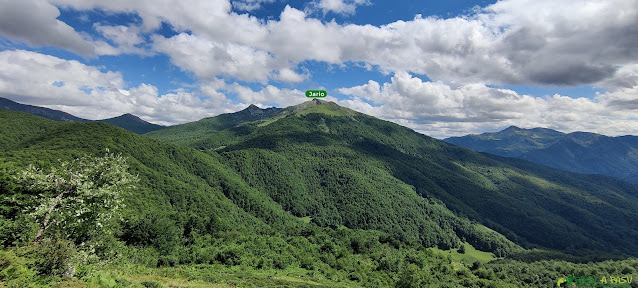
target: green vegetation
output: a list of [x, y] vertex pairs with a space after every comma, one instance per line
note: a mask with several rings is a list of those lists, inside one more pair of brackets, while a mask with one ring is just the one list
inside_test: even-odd
[[518, 158], [544, 165], [572, 172], [588, 174], [598, 174], [612, 176], [634, 184], [638, 184], [638, 137], [630, 136], [610, 137], [594, 133], [576, 132], [565, 134], [554, 130], [541, 128], [523, 129], [513, 126], [499, 132], [448, 138], [444, 141], [481, 152], [485, 152], [501, 156]]
[[[296, 216], [310, 216], [319, 226], [377, 229], [396, 235], [407, 241], [419, 241], [426, 246], [439, 245], [443, 248], [455, 247], [461, 242], [450, 235], [441, 236], [451, 242], [441, 244], [426, 237], [439, 238], [434, 234], [425, 235], [418, 230], [430, 225], [441, 227], [445, 217], [432, 222], [419, 215], [425, 206], [438, 212], [434, 215], [444, 215], [448, 208], [456, 213], [487, 226], [526, 248], [541, 247], [565, 250], [616, 250], [621, 253], [636, 254], [638, 231], [638, 200], [635, 187], [612, 179], [567, 173], [557, 174], [554, 169], [512, 160], [505, 164], [500, 160], [441, 142], [392, 123], [380, 120], [325, 102], [308, 102], [284, 109], [291, 114], [281, 113], [276, 121], [264, 126], [247, 123], [218, 132], [185, 144], [221, 157], [221, 161], [232, 167], [252, 186], [261, 190]], [[498, 247], [478, 243], [486, 237], [463, 235], [472, 245], [486, 251], [496, 251]], [[441, 201], [447, 208], [436, 210]], [[498, 253], [502, 256], [508, 253], [501, 248]], [[333, 111], [334, 116], [327, 115], [324, 110]], [[460, 223], [464, 221], [453, 220], [449, 223]], [[465, 233], [456, 226], [455, 231]], [[424, 197], [429, 203], [422, 202]]]
[[112, 118], [100, 120], [99, 121], [123, 128], [127, 130], [138, 134], [142, 134], [158, 130], [165, 128], [165, 126], [150, 123], [145, 121], [134, 115], [130, 114], [125, 114], [120, 116]]
[[[92, 120], [83, 119], [64, 112], [47, 108], [28, 105], [17, 103], [8, 99], [0, 97], [0, 109], [4, 109], [14, 111], [18, 111], [27, 113], [53, 120], [60, 121], [86, 122]], [[143, 120], [136, 116], [129, 114], [125, 114], [120, 116], [112, 118], [100, 120], [96, 120], [126, 129], [127, 130], [135, 133], [142, 134], [165, 128], [165, 126], [150, 123]]]
[[443, 250], [435, 248], [430, 248], [434, 252], [439, 255], [443, 256], [450, 255], [453, 261], [454, 261], [466, 264], [472, 264], [477, 261], [484, 264], [496, 259], [492, 253], [480, 251], [475, 249], [471, 244], [466, 242], [457, 249]]
[[[465, 287], [551, 287], [560, 276], [594, 274], [637, 276], [638, 261], [627, 256], [635, 246], [636, 200], [631, 186], [624, 186], [607, 178], [592, 178], [568, 173], [560, 174], [532, 164], [508, 163], [437, 141], [402, 127], [324, 102], [312, 102], [268, 112], [254, 107], [238, 112], [153, 132], [153, 137], [164, 138], [190, 146], [180, 146], [145, 137], [102, 123], [68, 123], [51, 121], [18, 112], [0, 110], [0, 157], [0, 245], [0, 287]], [[83, 208], [88, 207], [82, 226], [70, 223], [68, 213]], [[75, 186], [36, 186], [56, 177], [68, 181], [76, 179]], [[104, 200], [100, 195], [122, 200], [122, 206], [90, 206]], [[58, 194], [67, 190], [65, 203], [77, 205], [71, 210], [59, 209]], [[42, 225], [49, 207], [54, 207], [50, 214], [56, 225]], [[619, 231], [607, 238], [600, 227]], [[587, 213], [587, 209], [597, 209], [597, 214]], [[90, 178], [73, 178], [79, 173]], [[540, 249], [525, 250], [520, 245]]]

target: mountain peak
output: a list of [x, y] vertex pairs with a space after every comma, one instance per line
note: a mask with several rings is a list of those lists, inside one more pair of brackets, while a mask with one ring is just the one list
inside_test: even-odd
[[346, 107], [341, 106], [336, 103], [328, 101], [316, 99], [312, 99], [312, 100], [304, 102], [303, 103], [285, 108], [287, 110], [292, 113], [299, 115], [309, 114], [313, 113], [317, 113], [329, 115], [334, 116], [353, 116], [361, 114]]
[[96, 120], [98, 121], [108, 123], [115, 126], [121, 127], [125, 129], [138, 134], [142, 134], [157, 130], [164, 128], [164, 126], [159, 125], [148, 122], [142, 119], [135, 115], [128, 113], [115, 117], [101, 120]]
[[504, 131], [518, 131], [523, 130], [522, 128], [512, 125], [503, 130]]

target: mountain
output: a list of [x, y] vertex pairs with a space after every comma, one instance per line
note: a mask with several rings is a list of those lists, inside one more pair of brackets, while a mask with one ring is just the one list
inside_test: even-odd
[[[141, 178], [136, 189], [126, 197], [120, 239], [129, 246], [125, 249], [120, 247], [117, 253], [135, 267], [182, 264], [217, 264], [265, 269], [284, 269], [289, 266], [301, 267], [318, 275], [316, 281], [334, 281], [324, 286], [344, 288], [344, 281], [387, 287], [393, 284], [406, 258], [423, 268], [428, 263], [439, 266], [450, 265], [445, 259], [423, 249], [423, 245], [445, 249], [462, 246], [464, 241], [475, 247], [501, 255], [514, 253], [522, 249], [501, 235], [450, 211], [439, 201], [419, 197], [411, 187], [381, 171], [370, 171], [376, 175], [362, 174], [358, 180], [344, 174], [340, 181], [353, 181], [339, 184], [352, 195], [344, 199], [333, 182], [329, 184], [314, 178], [304, 186], [306, 199], [298, 198], [288, 185], [304, 178], [282, 179], [277, 190], [267, 191], [249, 182], [219, 154], [205, 152], [144, 137], [102, 122], [58, 122], [19, 112], [0, 110], [0, 180], [0, 245], [11, 246], [22, 234], [21, 223], [20, 212], [26, 210], [26, 205], [37, 200], [38, 196], [11, 189], [10, 177], [3, 173], [34, 163], [42, 168], [56, 165], [58, 159], [67, 160], [85, 155], [102, 155], [106, 149], [126, 156], [133, 174]], [[345, 218], [361, 214], [349, 221], [332, 222], [337, 203], [347, 205], [353, 212], [339, 211]], [[289, 283], [283, 279], [267, 287], [298, 287], [299, 278]], [[288, 174], [298, 178], [298, 171], [272, 170], [277, 177]], [[312, 195], [323, 191], [328, 184], [335, 195]], [[267, 174], [265, 167], [251, 167], [252, 160], [243, 164]], [[378, 229], [349, 229], [347, 226]], [[440, 274], [450, 281], [462, 281]], [[289, 199], [294, 199], [294, 207], [289, 206]], [[268, 157], [278, 157], [264, 150]], [[365, 184], [374, 175], [371, 183]]]
[[[49, 119], [59, 121], [82, 122], [92, 121], [91, 120], [83, 119], [62, 111], [36, 106], [22, 104], [0, 97], [0, 110], [3, 109], [14, 111], [19, 111], [43, 117]], [[165, 126], [149, 123], [132, 114], [126, 114], [112, 118], [100, 120], [95, 120], [111, 124], [125, 129], [138, 134], [142, 134], [165, 128]]]
[[261, 109], [252, 104], [243, 110], [233, 113], [222, 114], [218, 116], [214, 117], [205, 118], [198, 121], [170, 127], [160, 130], [148, 133], [147, 136], [180, 144], [185, 143], [190, 143], [204, 138], [214, 133], [243, 123], [272, 118], [282, 113], [283, 109], [273, 107], [265, 109]]
[[[362, 218], [353, 223], [330, 220], [335, 217], [335, 201], [344, 201], [335, 198], [319, 200], [312, 190], [325, 184], [315, 181], [303, 187], [304, 191], [293, 191], [257, 189], [254, 184], [245, 180], [232, 166], [228, 166], [218, 154], [206, 154], [191, 148], [182, 147], [135, 135], [98, 123], [63, 123], [51, 121], [43, 122], [31, 117], [0, 111], [3, 124], [0, 129], [7, 138], [19, 140], [0, 146], [9, 156], [15, 151], [20, 151], [19, 156], [28, 155], [26, 159], [21, 159], [17, 162], [45, 161], [81, 155], [84, 149], [94, 154], [107, 148], [131, 157], [135, 164], [135, 172], [144, 178], [142, 182], [149, 188], [131, 203], [132, 208], [148, 206], [147, 199], [162, 199], [163, 203], [171, 202], [170, 206], [161, 209], [179, 214], [189, 213], [211, 215], [211, 209], [232, 227], [242, 227], [236, 222], [250, 214], [261, 221], [251, 220], [260, 223], [295, 226], [299, 224], [296, 217], [312, 217], [314, 222], [322, 226], [337, 227], [343, 225], [352, 228], [373, 228], [391, 233], [401, 240], [422, 243], [428, 246], [457, 247], [463, 237], [476, 246], [504, 252], [515, 249], [515, 245], [496, 233], [484, 231], [466, 219], [457, 216], [439, 202], [421, 198], [407, 185], [385, 174], [379, 176], [379, 180], [358, 179], [352, 188], [352, 192], [367, 194], [374, 200], [346, 213], [368, 213], [382, 210], [384, 215], [376, 215], [370, 219], [379, 218], [378, 222], [360, 227]], [[224, 205], [231, 203], [240, 208], [241, 213], [224, 206], [199, 199], [195, 195], [225, 199]], [[396, 195], [384, 195], [374, 189], [375, 184], [388, 186], [386, 191]], [[190, 179], [193, 183], [176, 183], [174, 178]], [[290, 183], [282, 182], [282, 189], [290, 189]], [[249, 114], [244, 110], [237, 113], [239, 118]], [[224, 194], [209, 194], [211, 189]], [[402, 224], [399, 219], [414, 219]], [[274, 161], [280, 160], [271, 153], [267, 157], [275, 157]], [[20, 129], [26, 125], [33, 129]], [[259, 173], [268, 173], [267, 168]], [[393, 201], [389, 201], [386, 197], [392, 197]], [[300, 196], [293, 193], [305, 193]]]
[[[114, 246], [120, 262], [99, 269], [120, 276], [126, 267], [154, 267], [144, 277], [129, 277], [86, 274], [79, 280], [150, 285], [148, 274], [169, 275], [183, 279], [203, 279], [207, 285], [237, 283], [241, 286], [276, 287], [419, 287], [435, 282], [450, 287], [548, 287], [565, 274], [582, 273], [584, 265], [591, 271], [617, 271], [635, 264], [635, 260], [581, 264], [547, 261], [553, 257], [566, 258], [593, 255], [591, 259], [636, 255], [638, 229], [638, 202], [636, 186], [608, 177], [570, 173], [515, 159], [482, 154], [422, 135], [410, 129], [347, 109], [331, 102], [316, 100], [281, 109], [255, 107], [149, 133], [152, 137], [180, 140], [180, 145], [140, 135], [100, 122], [58, 122], [19, 112], [0, 110], [0, 245], [9, 247], [33, 230], [28, 217], [19, 215], [40, 198], [11, 183], [11, 174], [31, 164], [41, 167], [56, 167], [58, 159], [67, 160], [88, 154], [99, 156], [107, 149], [127, 157], [132, 173], [140, 178], [135, 190], [126, 196], [119, 238], [126, 246]], [[467, 246], [469, 259], [480, 253], [489, 259], [501, 257], [497, 262], [457, 260], [450, 249]], [[16, 256], [0, 249], [0, 254], [15, 262]], [[538, 259], [544, 262], [526, 263], [515, 259]], [[169, 270], [155, 267], [180, 265]]]
[[[219, 156], [222, 162], [231, 167], [251, 186], [262, 191], [294, 215], [311, 217], [313, 223], [322, 226], [341, 226], [388, 231], [410, 240], [429, 245], [433, 240], [421, 232], [419, 223], [408, 219], [419, 219], [417, 214], [400, 213], [409, 205], [393, 197], [414, 193], [429, 201], [439, 201], [457, 214], [483, 224], [525, 247], [544, 247], [563, 250], [578, 249], [618, 249], [627, 253], [635, 253], [625, 247], [638, 247], [633, 237], [638, 236], [638, 224], [626, 219], [638, 219], [637, 187], [617, 180], [569, 173], [547, 179], [554, 173], [553, 169], [521, 162], [509, 163], [425, 136], [407, 128], [341, 107], [334, 103], [316, 100], [283, 109], [273, 118], [247, 122], [213, 133], [205, 124], [218, 121], [215, 117], [188, 124], [171, 127], [151, 136], [164, 140], [181, 139], [179, 143]], [[188, 135], [199, 135], [188, 139], [179, 136], [189, 126]], [[612, 235], [608, 233], [612, 226], [625, 232]], [[540, 128], [537, 133], [558, 134]], [[513, 128], [504, 133], [516, 133]]]
[[49, 119], [59, 121], [75, 121], [77, 122], [88, 121], [90, 120], [83, 119], [62, 111], [41, 107], [23, 104], [18, 103], [8, 99], [0, 97], [0, 109], [4, 109], [14, 111], [19, 111], [43, 117]]
[[153, 131], [159, 130], [165, 128], [165, 126], [150, 123], [141, 119], [134, 115], [128, 113], [117, 117], [107, 119], [97, 120], [103, 122], [120, 127], [132, 132], [139, 134], [144, 134]]
[[461, 137], [452, 137], [444, 140], [447, 142], [477, 151], [508, 157], [515, 157], [544, 165], [577, 173], [596, 174], [611, 176], [633, 183], [638, 183], [638, 137], [632, 136], [610, 137], [594, 133], [580, 132], [575, 132], [567, 134], [546, 128], [523, 129], [512, 126], [502, 131], [494, 133], [484, 133], [480, 135], [469, 135]]

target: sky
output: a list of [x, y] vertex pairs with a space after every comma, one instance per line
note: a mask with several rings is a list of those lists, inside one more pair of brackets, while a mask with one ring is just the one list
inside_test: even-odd
[[498, 131], [512, 125], [524, 128], [543, 127], [565, 132], [586, 131], [613, 136], [638, 134], [638, 5], [635, 0], [474, 0], [424, 1], [324, 0], [302, 1], [268, 0], [0, 0], [0, 96], [17, 102], [61, 110], [86, 119], [104, 119], [130, 112], [154, 124], [173, 125], [240, 110], [252, 104], [262, 107], [286, 107], [307, 101], [305, 90], [326, 90], [328, 100], [363, 113], [394, 122], [435, 138]]

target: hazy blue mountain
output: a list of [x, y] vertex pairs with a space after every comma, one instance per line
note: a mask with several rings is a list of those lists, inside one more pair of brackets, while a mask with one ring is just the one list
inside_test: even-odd
[[513, 126], [499, 132], [448, 138], [444, 141], [477, 151], [508, 157], [514, 157], [556, 168], [579, 173], [604, 175], [611, 176], [634, 183], [638, 183], [638, 137], [632, 136], [611, 137], [593, 133], [583, 132], [575, 132], [567, 134], [554, 130], [543, 128], [523, 129]]

